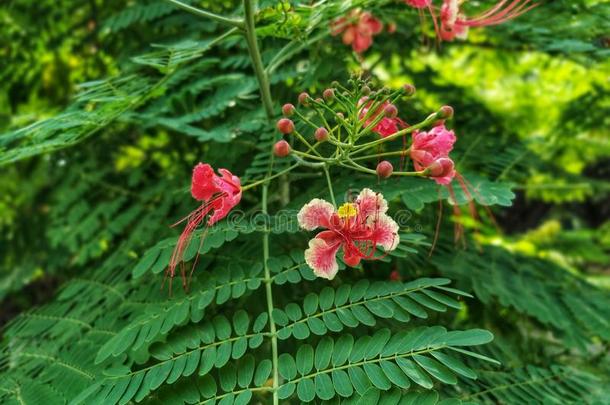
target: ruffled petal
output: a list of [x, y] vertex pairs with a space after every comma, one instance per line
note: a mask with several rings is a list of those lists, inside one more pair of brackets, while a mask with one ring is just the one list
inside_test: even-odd
[[338, 271], [338, 264], [336, 258], [336, 254], [342, 244], [338, 241], [329, 244], [325, 239], [317, 237], [309, 240], [309, 248], [305, 250], [305, 260], [316, 276], [332, 280]]
[[369, 13], [367, 12], [366, 12], [362, 14], [361, 21], [360, 25], [366, 25], [366, 26], [371, 33], [371, 34], [375, 35], [380, 33], [381, 32], [383, 28], [383, 24], [376, 18]]
[[214, 172], [213, 168], [208, 164], [199, 163], [193, 168], [191, 191], [193, 197], [197, 200], [208, 200], [216, 193], [220, 192], [220, 190], [216, 184], [215, 179], [217, 176]]
[[352, 45], [352, 49], [357, 53], [361, 53], [365, 51], [372, 45], [373, 41], [372, 35], [367, 35], [357, 32], [354, 37]]
[[372, 218], [372, 221], [370, 225], [373, 230], [372, 240], [376, 242], [377, 245], [383, 247], [386, 252], [394, 250], [398, 244], [400, 240], [398, 233], [399, 226], [392, 218], [385, 214], [381, 214], [376, 218]]
[[432, 139], [430, 147], [432, 153], [436, 153], [438, 157], [446, 157], [451, 151], [456, 141], [456, 137], [454, 131], [447, 130], [444, 125], [438, 125], [428, 132], [435, 137]]
[[368, 188], [364, 188], [360, 193], [357, 198], [355, 202], [358, 208], [358, 215], [362, 218], [372, 217], [376, 216], [380, 214], [385, 214], [388, 209], [388, 205], [382, 194], [375, 192]]
[[315, 198], [301, 208], [301, 209], [297, 215], [298, 222], [301, 227], [306, 230], [313, 230], [319, 227], [329, 228], [329, 222], [335, 210], [334, 206], [325, 200]]

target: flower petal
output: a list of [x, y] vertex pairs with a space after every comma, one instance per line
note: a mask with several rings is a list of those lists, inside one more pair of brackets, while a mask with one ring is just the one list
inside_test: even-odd
[[381, 214], [376, 218], [372, 218], [371, 226], [373, 230], [372, 240], [376, 242], [376, 244], [383, 247], [386, 252], [394, 250], [397, 246], [400, 240], [398, 233], [399, 226], [392, 218], [385, 214]]
[[216, 175], [213, 168], [208, 164], [199, 163], [193, 168], [191, 191], [193, 198], [200, 200], [208, 200], [216, 193], [220, 191], [215, 182]]
[[309, 248], [305, 250], [305, 261], [312, 269], [316, 276], [332, 280], [338, 271], [338, 264], [336, 259], [336, 255], [341, 245], [340, 240], [329, 244], [326, 240], [317, 237], [309, 240]]
[[326, 201], [321, 199], [315, 198], [301, 208], [301, 209], [297, 215], [298, 222], [301, 227], [306, 230], [313, 230], [319, 227], [329, 228], [329, 222], [332, 215], [335, 211], [335, 209], [333, 205]]
[[381, 214], [385, 214], [388, 209], [388, 205], [382, 194], [375, 192], [368, 188], [364, 188], [360, 193], [357, 198], [355, 202], [358, 207], [358, 213], [362, 219], [363, 218], [374, 216]]

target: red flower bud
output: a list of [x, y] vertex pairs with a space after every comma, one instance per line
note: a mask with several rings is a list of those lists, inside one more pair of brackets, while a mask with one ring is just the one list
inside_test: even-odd
[[289, 134], [294, 131], [294, 125], [293, 121], [287, 118], [283, 118], [279, 120], [278, 120], [276, 125], [278, 130], [283, 134]]
[[440, 158], [430, 164], [426, 170], [430, 177], [444, 177], [449, 176], [453, 173], [454, 169], [454, 165], [453, 161], [449, 158]]
[[295, 108], [293, 104], [287, 103], [282, 106], [282, 112], [284, 116], [288, 117], [293, 115], [295, 111]]
[[334, 91], [332, 88], [328, 88], [323, 91], [323, 98], [328, 102], [333, 100], [334, 98]]
[[445, 105], [440, 108], [437, 114], [439, 118], [444, 119], [449, 119], [453, 117], [454, 111], [452, 107], [447, 105]]
[[328, 138], [328, 133], [327, 129], [323, 127], [318, 127], [320, 128], [317, 128], [314, 134], [315, 139], [319, 142], [323, 142], [327, 140]]
[[398, 112], [397, 107], [392, 104], [388, 104], [384, 109], [384, 115], [389, 118], [394, 118], [397, 116]]
[[403, 86], [403, 90], [404, 90], [406, 96], [411, 96], [415, 94], [416, 90], [415, 86], [414, 86], [410, 84], [407, 84]]
[[388, 161], [385, 160], [380, 162], [377, 166], [376, 171], [379, 177], [382, 178], [387, 178], [391, 176], [393, 172], [393, 168], [392, 164]]
[[291, 151], [291, 148], [287, 141], [283, 140], [280, 140], [274, 144], [273, 150], [275, 155], [279, 157], [285, 157], [289, 155]]
[[298, 102], [302, 105], [307, 107], [310, 103], [309, 104], [310, 97], [308, 93], [304, 92], [303, 92], [299, 94], [298, 98]]

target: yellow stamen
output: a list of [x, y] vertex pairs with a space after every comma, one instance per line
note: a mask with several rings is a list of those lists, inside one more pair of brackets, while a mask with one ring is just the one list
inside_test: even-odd
[[357, 214], [357, 206], [353, 203], [344, 203], [343, 205], [338, 208], [338, 216], [343, 219], [355, 217]]

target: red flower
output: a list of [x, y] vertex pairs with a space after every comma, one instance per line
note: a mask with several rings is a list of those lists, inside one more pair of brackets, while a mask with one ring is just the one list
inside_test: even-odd
[[[202, 202], [201, 206], [192, 212], [185, 218], [177, 223], [186, 221], [186, 225], [179, 238], [171, 257], [168, 269], [166, 274], [173, 278], [175, 274], [175, 268], [182, 262], [184, 253], [191, 241], [193, 233], [207, 217], [207, 226], [211, 226], [228, 215], [232, 208], [240, 202], [242, 194], [240, 179], [229, 171], [225, 169], [219, 169], [220, 177], [215, 173], [213, 168], [208, 164], [200, 163], [194, 167], [192, 176], [191, 193], [194, 199]], [[184, 269], [182, 268], [183, 284], [186, 289]], [[192, 268], [191, 273], [195, 266], [196, 261]]]
[[410, 155], [416, 170], [420, 171], [428, 169], [430, 177], [433, 177], [437, 183], [446, 185], [450, 183], [455, 175], [453, 162], [448, 156], [456, 140], [454, 132], [446, 129], [444, 125], [439, 125], [427, 132], [421, 131], [417, 131], [412, 134], [413, 142], [410, 151]]
[[394, 220], [386, 214], [388, 208], [387, 203], [380, 193], [376, 193], [369, 189], [363, 189], [354, 203], [346, 203], [336, 210], [332, 204], [317, 198], [311, 201], [302, 208], [297, 216], [300, 226], [307, 230], [313, 230], [320, 227], [326, 229], [315, 236], [309, 243], [309, 247], [305, 252], [305, 260], [317, 276], [328, 279], [333, 279], [338, 270], [336, 255], [339, 249], [343, 249], [343, 261], [349, 266], [357, 266], [362, 259], [373, 259], [378, 246], [383, 247], [386, 252], [394, 250], [399, 243], [398, 226]]
[[472, 18], [468, 18], [460, 11], [460, 0], [443, 0], [440, 15], [440, 35], [443, 40], [450, 41], [456, 38], [464, 39], [467, 36], [469, 27], [476, 27], [496, 25], [517, 17], [533, 8], [538, 4], [532, 4], [532, 0], [501, 0], [497, 4], [486, 11]]
[[355, 9], [349, 13], [346, 17], [342, 17], [337, 19], [331, 23], [331, 34], [334, 36], [341, 34], [343, 43], [347, 45], [351, 45], [355, 52], [361, 53], [367, 50], [371, 45], [373, 41], [373, 36], [379, 34], [382, 30], [383, 26], [381, 22], [370, 13]]
[[[408, 125], [398, 117], [392, 117], [384, 116], [372, 130], [383, 138], [392, 135], [398, 131], [400, 127], [405, 127]], [[373, 122], [379, 117], [379, 114], [384, 114], [387, 107], [391, 104], [387, 101], [377, 107], [375, 111], [367, 118], [364, 124], [366, 127]], [[359, 118], [362, 119], [366, 117], [372, 105], [373, 101], [369, 101], [365, 96], [359, 100], [359, 106], [362, 106], [359, 114]]]

